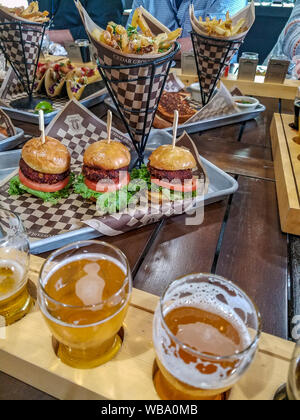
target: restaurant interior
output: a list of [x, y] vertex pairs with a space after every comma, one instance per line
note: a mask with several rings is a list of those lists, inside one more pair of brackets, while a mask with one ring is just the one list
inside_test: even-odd
[[300, 400], [300, 1], [197, 0], [0, 0], [0, 400], [97, 400], [105, 415], [200, 414], [201, 401]]

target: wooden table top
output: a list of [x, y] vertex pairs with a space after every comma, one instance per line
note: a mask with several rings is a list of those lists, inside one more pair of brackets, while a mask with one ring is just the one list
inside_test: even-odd
[[[292, 317], [300, 314], [300, 238], [282, 233], [280, 227], [269, 129], [273, 113], [278, 111], [278, 101], [261, 97], [261, 102], [266, 105], [267, 111], [256, 120], [249, 121], [243, 127], [243, 137], [240, 136], [241, 125], [233, 125], [192, 135], [199, 152], [204, 157], [235, 177], [240, 185], [237, 193], [223, 201], [206, 207], [204, 223], [200, 226], [185, 226], [184, 216], [177, 216], [156, 225], [152, 225], [115, 237], [103, 238], [108, 242], [120, 248], [128, 257], [133, 271], [135, 287], [159, 296], [171, 281], [180, 276], [193, 272], [213, 272], [228, 278], [240, 286], [256, 303], [261, 313], [263, 321], [263, 331], [286, 339], [290, 337], [291, 321]], [[0, 373], [0, 399], [50, 399], [53, 398], [16, 380]], [[26, 132], [33, 135], [38, 134], [38, 126], [17, 122]], [[98, 117], [105, 119], [107, 110], [103, 104], [92, 109]], [[282, 108], [284, 112], [293, 112], [292, 102], [283, 101]], [[124, 131], [122, 123], [114, 117], [115, 126]]]

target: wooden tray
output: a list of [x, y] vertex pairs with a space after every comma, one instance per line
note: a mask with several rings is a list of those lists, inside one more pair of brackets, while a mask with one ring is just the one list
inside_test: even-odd
[[[73, 369], [62, 364], [53, 352], [51, 342], [51, 335], [37, 307], [27, 316], [22, 320], [6, 329], [6, 339], [2, 339], [0, 333], [0, 370], [53, 396], [60, 399], [93, 399], [124, 400], [158, 400], [152, 381], [152, 372], [155, 355], [152, 343], [152, 329], [153, 313], [158, 302], [158, 297], [139, 291], [134, 289], [132, 301], [125, 323], [125, 339], [122, 349], [116, 358], [107, 364], [95, 369], [86, 371]], [[278, 338], [263, 334], [260, 345], [260, 349], [253, 365], [238, 385], [234, 387], [230, 399], [235, 400], [270, 400], [279, 386], [286, 382], [290, 360], [294, 347], [293, 343], [287, 342]], [[43, 259], [36, 257], [32, 257], [31, 262], [30, 281], [37, 284], [38, 275]]]
[[271, 134], [277, 194], [281, 223], [282, 231], [291, 234], [300, 235], [300, 138], [298, 133], [288, 125], [293, 122], [294, 117], [291, 115], [284, 115], [274, 114], [273, 120], [271, 126]]
[[[264, 76], [256, 76], [255, 81], [248, 81], [238, 80], [236, 75], [230, 75], [221, 79], [224, 84], [229, 91], [236, 87], [245, 95], [256, 96], [268, 98], [284, 99], [289, 100], [294, 100], [297, 94], [300, 84], [299, 80], [286, 79], [284, 84], [266, 83], [264, 81]], [[172, 72], [178, 76], [186, 86], [188, 86], [199, 81], [197, 75], [188, 75], [182, 74], [181, 69], [173, 69]]]

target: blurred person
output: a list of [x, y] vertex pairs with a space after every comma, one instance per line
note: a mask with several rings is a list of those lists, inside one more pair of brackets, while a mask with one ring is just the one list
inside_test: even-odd
[[300, 56], [300, 0], [296, 0], [295, 6], [289, 19], [280, 36], [279, 37], [277, 42], [273, 49], [265, 61], [266, 66], [271, 56], [286, 56], [291, 62], [295, 56]]
[[[178, 40], [181, 44], [181, 52], [190, 51], [192, 48], [192, 42], [190, 37], [190, 33], [192, 29], [190, 21], [189, 8], [191, 0], [133, 0], [132, 12], [127, 23], [131, 23], [134, 11], [137, 7], [142, 6], [172, 31], [180, 27], [183, 29], [182, 38]], [[249, 0], [194, 0], [195, 16], [198, 18], [215, 17], [218, 19], [224, 19], [226, 16], [226, 12], [229, 11], [231, 17], [243, 8], [247, 6]]]
[[[66, 42], [72, 42], [78, 39], [88, 39], [87, 35], [81, 20], [80, 16], [73, 0], [38, 0], [40, 10], [43, 11], [47, 10], [50, 14], [50, 19], [53, 19], [51, 30], [47, 32], [51, 41], [62, 44]], [[114, 21], [117, 23], [121, 23], [124, 8], [122, 0], [81, 0], [81, 3], [88, 13], [93, 21], [104, 29], [109, 21]]]

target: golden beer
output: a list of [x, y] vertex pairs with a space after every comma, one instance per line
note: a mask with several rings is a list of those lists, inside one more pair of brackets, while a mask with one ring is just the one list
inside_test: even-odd
[[[91, 251], [85, 253], [79, 248], [75, 254], [70, 251], [71, 256], [54, 265], [42, 280], [39, 293], [40, 308], [53, 335], [59, 344], [57, 355], [67, 365], [78, 368], [92, 368], [100, 365], [110, 360], [117, 354], [123, 342], [118, 334], [123, 324], [128, 309], [131, 290], [131, 279], [128, 264], [123, 253], [119, 258], [105, 252], [106, 245], [94, 240], [91, 245], [84, 245], [86, 251], [89, 247]], [[99, 253], [91, 252], [98, 247]], [[116, 252], [118, 251], [111, 247], [107, 248]]]
[[29, 243], [20, 220], [15, 214], [7, 210], [0, 208], [0, 325], [10, 325], [25, 316], [31, 309], [33, 302], [27, 290], [27, 275], [29, 263]]
[[[156, 360], [157, 368], [154, 374], [154, 384], [157, 392], [162, 400], [221, 400], [226, 398], [225, 394], [241, 376], [249, 366], [256, 352], [260, 331], [260, 323], [259, 316], [251, 302], [238, 288], [220, 277], [200, 274], [186, 277], [175, 282], [167, 289], [155, 313], [153, 332], [154, 345], [157, 355]], [[246, 320], [247, 314], [252, 315]]]
[[28, 313], [32, 306], [32, 300], [28, 292], [26, 278], [27, 273], [22, 265], [15, 261], [4, 260], [0, 260], [0, 316], [5, 317], [6, 325], [10, 325], [20, 319]]

